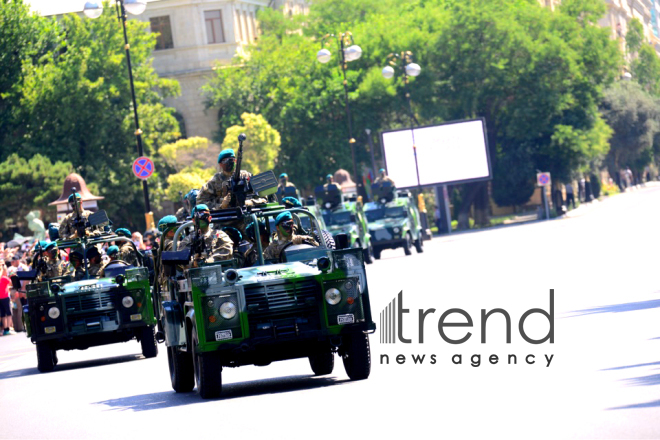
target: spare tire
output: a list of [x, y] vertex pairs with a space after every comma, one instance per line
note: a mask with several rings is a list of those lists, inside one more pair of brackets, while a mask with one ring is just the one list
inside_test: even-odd
[[325, 230], [321, 230], [322, 237], [319, 237], [318, 234], [315, 234], [316, 238], [319, 243], [323, 243], [325, 244], [327, 248], [334, 250], [336, 249], [335, 242], [333, 236], [329, 232]]

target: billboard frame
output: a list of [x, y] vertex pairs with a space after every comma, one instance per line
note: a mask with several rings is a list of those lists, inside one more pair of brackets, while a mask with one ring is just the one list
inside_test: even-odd
[[484, 143], [486, 151], [486, 157], [488, 169], [488, 176], [475, 178], [452, 181], [430, 184], [426, 184], [402, 187], [397, 187], [397, 189], [433, 188], [438, 186], [447, 185], [455, 185], [485, 181], [489, 181], [493, 179], [492, 165], [490, 157], [490, 149], [488, 141], [488, 137], [486, 121], [484, 117], [478, 117], [476, 118], [455, 120], [436, 124], [382, 131], [379, 133], [383, 155], [383, 160], [385, 164], [385, 169], [388, 170], [387, 161], [387, 156], [385, 153], [384, 134], [405, 131], [412, 131], [419, 129], [444, 126], [467, 122], [481, 121], [483, 128]]

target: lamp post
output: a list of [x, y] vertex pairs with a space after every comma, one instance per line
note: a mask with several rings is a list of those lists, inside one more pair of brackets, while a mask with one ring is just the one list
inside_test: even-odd
[[431, 234], [428, 225], [428, 219], [426, 214], [419, 172], [417, 152], [415, 142], [414, 127], [419, 124], [414, 114], [409, 89], [409, 77], [417, 77], [421, 72], [421, 68], [413, 59], [413, 53], [410, 51], [404, 51], [400, 53], [390, 53], [387, 57], [388, 66], [384, 67], [381, 74], [387, 79], [393, 78], [396, 72], [395, 68], [399, 69], [403, 72], [404, 78], [404, 90], [409, 112], [413, 151], [414, 155], [419, 195], [418, 196], [418, 203], [420, 210], [421, 220], [425, 239], [431, 239]]
[[[146, 0], [116, 0], [115, 5], [118, 19], [122, 24], [128, 70], [132, 102], [135, 127], [135, 132], [138, 156], [143, 157], [142, 131], [140, 128], [137, 107], [134, 85], [130, 52], [130, 46], [128, 42], [126, 24], [127, 16], [126, 12], [136, 15], [143, 13], [146, 8]], [[94, 19], [100, 17], [103, 11], [102, 0], [91, 0], [86, 2], [83, 11], [88, 18]], [[150, 208], [148, 185], [146, 179], [142, 181], [145, 209], [145, 219], [148, 229], [153, 226], [153, 215]]]
[[352, 126], [348, 96], [348, 91], [346, 73], [347, 63], [359, 59], [362, 54], [362, 50], [359, 46], [355, 44], [352, 33], [348, 31], [338, 35], [332, 34], [328, 34], [324, 36], [321, 42], [321, 48], [317, 54], [317, 60], [324, 64], [330, 61], [332, 57], [332, 53], [324, 47], [331, 38], [336, 41], [339, 53], [339, 62], [343, 75], [343, 81], [345, 96], [345, 109], [348, 127], [348, 140], [351, 150], [354, 177], [357, 185], [359, 185], [355, 155], [355, 140], [352, 135]]

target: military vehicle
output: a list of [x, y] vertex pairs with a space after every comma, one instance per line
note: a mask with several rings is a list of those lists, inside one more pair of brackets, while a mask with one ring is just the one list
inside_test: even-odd
[[405, 190], [397, 190], [388, 182], [372, 184], [372, 191], [375, 201], [365, 204], [364, 210], [368, 223], [369, 232], [371, 236], [374, 255], [375, 259], [380, 259], [383, 249], [396, 249], [403, 246], [405, 255], [411, 255], [413, 245], [418, 253], [423, 253], [423, 235], [419, 212], [409, 191]]
[[[16, 289], [20, 290], [20, 280], [31, 280], [26, 288], [27, 304], [23, 309], [27, 335], [36, 346], [39, 372], [52, 371], [58, 362], [57, 351], [80, 349], [137, 339], [140, 343], [143, 355], [148, 358], [157, 356], [158, 350], [154, 332], [155, 320], [150, 283], [150, 275], [146, 258], [136, 250], [139, 263], [135, 266], [117, 259], [105, 266], [103, 278], [91, 277], [87, 269], [64, 276], [41, 280], [37, 270], [19, 272], [12, 280]], [[90, 249], [111, 242], [127, 242], [134, 247], [130, 239], [107, 233], [98, 237], [58, 241], [58, 249], [81, 252], [83, 260], [83, 267], [87, 266], [87, 254]]]
[[365, 263], [372, 264], [374, 255], [371, 238], [368, 228], [366, 218], [363, 209], [363, 204], [356, 194], [352, 195], [344, 195], [336, 184], [330, 184], [326, 186], [320, 186], [315, 189], [315, 193], [317, 202], [321, 208], [322, 216], [329, 232], [335, 236], [339, 234], [346, 234], [349, 239], [349, 247], [362, 249]]
[[[334, 367], [334, 352], [340, 355], [350, 380], [366, 379], [370, 373], [370, 351], [368, 335], [374, 331], [362, 250], [349, 248], [335, 250], [333, 240], [320, 228], [317, 218], [309, 211], [302, 208], [289, 209], [298, 224], [298, 234], [312, 236], [321, 244], [317, 247], [307, 244], [286, 244], [277, 260], [264, 260], [259, 228], [255, 226], [258, 221], [267, 226], [269, 238], [273, 232], [270, 220], [287, 209], [275, 202], [259, 208], [233, 208], [211, 212], [211, 223], [215, 229], [230, 225], [256, 238], [254, 243], [244, 241], [237, 248], [240, 255], [256, 251], [257, 259], [252, 267], [240, 267], [239, 261], [249, 261], [235, 254], [233, 259], [205, 264], [195, 268], [186, 268], [190, 255], [190, 249], [179, 250], [179, 243], [192, 222], [183, 223], [175, 234], [172, 251], [161, 254], [163, 263], [169, 272], [167, 286], [160, 294], [160, 307], [167, 348], [171, 383], [176, 392], [189, 392], [196, 386], [202, 398], [216, 397], [221, 393], [223, 368], [250, 365], [264, 366], [276, 361], [307, 357], [313, 372], [318, 375], [330, 374]], [[339, 247], [347, 246], [347, 236], [339, 236]]]

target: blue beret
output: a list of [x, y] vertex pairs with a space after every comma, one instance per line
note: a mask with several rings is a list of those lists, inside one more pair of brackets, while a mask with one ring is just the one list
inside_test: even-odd
[[48, 228], [48, 234], [51, 241], [56, 241], [59, 237], [59, 228], [57, 224], [53, 224], [51, 223]]
[[49, 243], [43, 240], [41, 241], [39, 241], [35, 248], [37, 249], [41, 248], [40, 249], [44, 250], [48, 244]]
[[161, 232], [163, 232], [171, 228], [176, 226], [177, 220], [176, 216], [172, 215], [168, 215], [164, 217], [158, 222], [158, 224], [157, 229]]
[[[68, 203], [72, 203], [74, 199], [74, 194], [71, 194], [68, 198]], [[79, 193], [75, 193], [75, 198], [80, 200], [82, 199], [80, 194]]]
[[276, 225], [279, 225], [281, 222], [289, 220], [292, 220], [292, 215], [289, 211], [285, 211], [281, 213], [276, 217]]
[[295, 208], [302, 207], [302, 206], [300, 202], [297, 198], [291, 197], [284, 197], [282, 200], [283, 204], [287, 205], [288, 204], [292, 205], [290, 206], [292, 207], [297, 207]]
[[233, 241], [235, 237], [236, 238], [237, 238], [239, 242], [243, 240], [242, 235], [240, 231], [236, 228], [229, 226], [224, 226], [226, 227], [222, 227], [222, 231], [226, 233]]
[[114, 245], [111, 246], [107, 248], [106, 254], [109, 256], [111, 256], [118, 253], [119, 251], [119, 250], [118, 246]]
[[117, 235], [124, 236], [128, 238], [131, 238], [132, 236], [131, 232], [128, 229], [124, 228], [117, 228], [115, 232]]
[[218, 157], [218, 162], [220, 162], [224, 159], [228, 157], [235, 157], [234, 150], [232, 149], [225, 149], [221, 151]]
[[[255, 229], [255, 224], [254, 222], [250, 222], [248, 226], [246, 228], [246, 234], [253, 240], [257, 239], [256, 238]], [[257, 222], [259, 229], [259, 231], [262, 236], [268, 234], [268, 230], [264, 222], [260, 221]]]
[[56, 248], [58, 247], [57, 242], [53, 241], [52, 241], [45, 246], [45, 250], [48, 250], [52, 248]]
[[386, 171], [384, 170], [386, 169], [382, 168], [378, 171], [382, 173]]
[[210, 211], [210, 210], [206, 204], [197, 204], [193, 210], [192, 214], [194, 215], [196, 211]]
[[333, 178], [332, 174], [329, 174], [325, 177], [328, 178]]
[[287, 173], [284, 173], [280, 174], [279, 178], [281, 179], [287, 177], [288, 179], [288, 175]]

